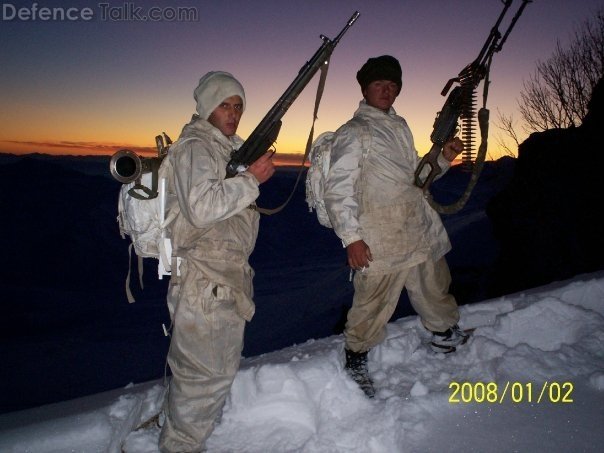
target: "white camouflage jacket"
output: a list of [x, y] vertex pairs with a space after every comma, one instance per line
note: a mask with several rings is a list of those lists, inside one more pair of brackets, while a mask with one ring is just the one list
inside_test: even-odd
[[[450, 242], [439, 215], [429, 204], [423, 195], [422, 190], [414, 185], [414, 173], [420, 160], [414, 145], [412, 134], [405, 120], [392, 109], [387, 113], [368, 105], [362, 100], [354, 115], [355, 121], [350, 121], [338, 129], [331, 154], [331, 166], [326, 179], [324, 201], [335, 231], [345, 247], [354, 242], [362, 239], [369, 245], [374, 259], [366, 271], [372, 273], [383, 273], [416, 265], [430, 258], [437, 260], [451, 249]], [[363, 150], [359, 123], [368, 125], [371, 134], [369, 150]], [[449, 168], [450, 162], [440, 155], [438, 160], [444, 174]]]
[[232, 151], [240, 146], [243, 140], [236, 135], [228, 138], [208, 122], [194, 115], [192, 120], [184, 127], [179, 140], [171, 146], [168, 156], [173, 171], [167, 192], [176, 196], [177, 203], [168, 199], [168, 216], [173, 208], [180, 212], [168, 229], [176, 255], [183, 258], [186, 266], [192, 266], [209, 281], [223, 285], [237, 291], [237, 309], [241, 316], [249, 321], [254, 313], [252, 281], [253, 271], [247, 261], [254, 248], [259, 228], [259, 213], [249, 208], [259, 195], [258, 180], [247, 171], [225, 181], [226, 167]]

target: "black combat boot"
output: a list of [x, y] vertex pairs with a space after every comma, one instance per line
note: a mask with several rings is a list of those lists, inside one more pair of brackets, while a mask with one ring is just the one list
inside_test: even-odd
[[373, 383], [368, 374], [367, 359], [367, 352], [358, 353], [345, 349], [346, 360], [346, 364], [345, 366], [346, 370], [350, 376], [359, 386], [369, 398], [373, 398], [375, 394]]
[[469, 337], [469, 333], [463, 330], [456, 324], [443, 332], [432, 332], [433, 334], [431, 342], [431, 347], [433, 351], [438, 353], [440, 352], [445, 354], [455, 352], [457, 347], [466, 343]]

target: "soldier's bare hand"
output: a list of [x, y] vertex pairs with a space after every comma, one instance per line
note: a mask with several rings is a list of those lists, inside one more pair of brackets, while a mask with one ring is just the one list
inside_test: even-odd
[[458, 154], [462, 152], [464, 148], [464, 144], [458, 137], [454, 137], [454, 138], [446, 142], [443, 148], [442, 154], [444, 158], [451, 162], [456, 158]]
[[348, 263], [351, 268], [357, 270], [362, 270], [365, 268], [369, 267], [369, 262], [373, 260], [371, 252], [369, 247], [363, 240], [359, 240], [348, 245], [347, 248]]
[[248, 167], [247, 171], [254, 175], [257, 180], [261, 184], [266, 181], [271, 177], [272, 177], [275, 171], [274, 165], [271, 158], [273, 154], [272, 152], [267, 152]]

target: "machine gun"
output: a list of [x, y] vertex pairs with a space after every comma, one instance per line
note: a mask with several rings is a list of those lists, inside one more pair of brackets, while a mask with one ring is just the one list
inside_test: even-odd
[[[460, 118], [464, 150], [462, 156], [462, 162], [467, 169], [473, 169], [473, 176], [476, 181], [483, 163], [475, 167], [473, 161], [474, 155], [475, 107], [476, 89], [481, 81], [485, 80], [483, 98], [483, 105], [478, 114], [483, 141], [482, 154], [486, 154], [486, 137], [488, 133], [488, 111], [485, 107], [488, 91], [490, 67], [494, 53], [499, 52], [525, 7], [533, 0], [523, 0], [520, 6], [503, 36], [498, 29], [513, 0], [503, 0], [504, 7], [490, 33], [477, 58], [460, 72], [457, 77], [449, 80], [442, 91], [441, 95], [446, 96], [454, 82], [459, 84], [450, 93], [441, 111], [437, 114], [430, 139], [433, 144], [429, 152], [424, 156], [415, 172], [415, 184], [427, 194], [431, 184], [442, 171], [437, 159], [445, 143], [453, 137], [458, 129]], [[435, 206], [431, 203], [440, 213], [449, 213], [444, 208]], [[484, 156], [479, 152], [478, 158], [484, 160]], [[431, 169], [426, 176], [426, 165]], [[470, 186], [470, 191], [466, 191], [466, 201], [471, 191]]]
[[309, 61], [305, 63], [294, 80], [238, 150], [233, 151], [226, 169], [227, 178], [232, 177], [245, 169], [268, 151], [277, 138], [282, 124], [281, 119], [315, 74], [323, 65], [327, 65], [333, 51], [344, 34], [359, 16], [360, 12], [355, 12], [335, 39], [331, 40], [323, 35], [319, 36], [324, 42]]

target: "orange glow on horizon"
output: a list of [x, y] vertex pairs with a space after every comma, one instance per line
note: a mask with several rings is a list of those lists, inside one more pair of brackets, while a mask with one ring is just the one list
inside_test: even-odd
[[76, 142], [62, 141], [58, 142], [46, 141], [16, 141], [4, 140], [0, 142], [0, 153], [7, 153], [21, 155], [38, 153], [59, 156], [63, 155], [80, 156], [98, 156], [111, 155], [122, 149], [129, 149], [142, 156], [150, 157], [158, 153], [154, 148], [134, 145], [105, 144], [94, 142]]
[[[35, 154], [43, 154], [55, 156], [111, 156], [116, 152], [123, 149], [131, 150], [141, 157], [157, 157], [157, 152], [156, 148], [131, 145], [113, 145], [101, 144], [93, 142], [30, 142], [8, 141], [0, 141], [0, 153], [20, 155]], [[304, 152], [276, 152], [273, 157], [273, 161], [276, 166], [292, 166], [309, 165], [306, 159], [303, 161]], [[461, 154], [452, 163], [452, 165], [457, 165], [462, 163]]]

